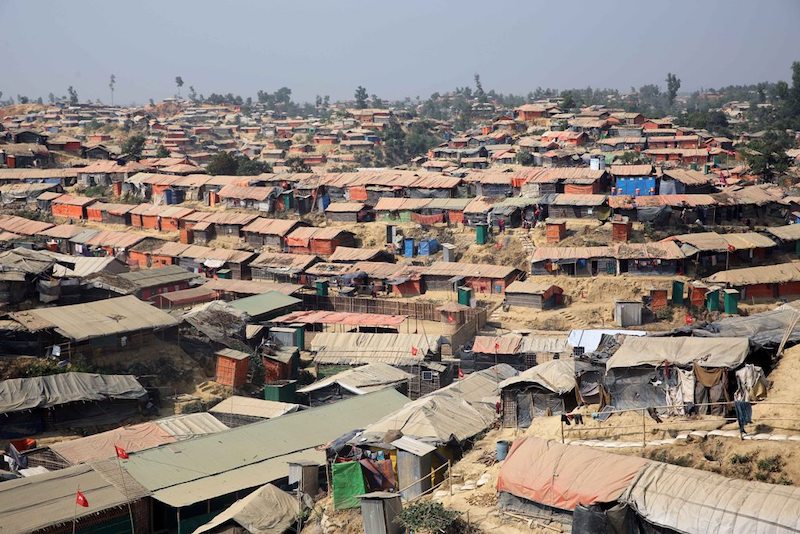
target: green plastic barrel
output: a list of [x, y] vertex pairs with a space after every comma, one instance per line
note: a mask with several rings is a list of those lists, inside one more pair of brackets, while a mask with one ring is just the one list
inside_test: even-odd
[[488, 237], [488, 225], [484, 224], [477, 224], [476, 227], [476, 243], [479, 245], [483, 245], [487, 243]]
[[679, 280], [674, 280], [672, 284], [672, 304], [679, 306], [684, 304], [684, 283]]

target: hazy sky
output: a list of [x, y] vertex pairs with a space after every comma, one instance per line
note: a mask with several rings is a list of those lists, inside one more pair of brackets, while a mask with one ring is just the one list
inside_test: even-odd
[[678, 73], [685, 90], [790, 78], [790, 62], [800, 59], [800, 0], [581, 0], [577, 1], [367, 0], [272, 1], [268, 0], [83, 0], [78, 1], [0, 0], [0, 90], [6, 95], [46, 96], [50, 91], [62, 96], [72, 84], [81, 97], [110, 101], [108, 78], [113, 72], [117, 76], [116, 102], [125, 104], [173, 96], [177, 74], [185, 80], [184, 95], [191, 84], [200, 93], [225, 92], [254, 97], [258, 89], [273, 91], [283, 85], [292, 88], [294, 100], [312, 100], [317, 93], [335, 99], [350, 98], [359, 83], [384, 98], [425, 96], [472, 83], [473, 73], [480, 72], [484, 88], [524, 94], [537, 87], [615, 87], [623, 90], [648, 83], [663, 84], [667, 71]]

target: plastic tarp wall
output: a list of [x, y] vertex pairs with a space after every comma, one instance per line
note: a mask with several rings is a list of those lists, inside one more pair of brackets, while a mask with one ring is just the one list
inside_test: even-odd
[[360, 506], [360, 502], [357, 496], [366, 493], [366, 487], [361, 465], [359, 462], [345, 462], [332, 464], [332, 476], [334, 509], [339, 510], [350, 508], [355, 508]]
[[611, 398], [613, 406], [617, 409], [634, 409], [661, 406], [666, 404], [666, 394], [663, 388], [659, 388], [651, 383], [656, 377], [655, 367], [638, 367], [636, 368], [612, 369], [608, 371], [605, 377], [605, 386]]
[[497, 490], [537, 503], [572, 512], [580, 504], [586, 506], [601, 503], [613, 503], [619, 498], [649, 461], [641, 458], [615, 455], [582, 447], [568, 446], [557, 442], [534, 438], [523, 438], [515, 441], [498, 475]]
[[720, 367], [735, 368], [742, 364], [749, 351], [749, 343], [747, 337], [715, 338], [691, 337], [629, 337], [625, 338], [621, 346], [607, 362], [607, 369], [632, 367], [646, 365], [658, 366], [665, 361], [679, 365], [689, 365], [695, 362], [704, 367]]
[[682, 532], [716, 534], [784, 534], [800, 532], [800, 487], [769, 484], [758, 482], [730, 479], [713, 473], [654, 462], [646, 466], [636, 478], [630, 488], [619, 499], [630, 505], [640, 517], [652, 524]]

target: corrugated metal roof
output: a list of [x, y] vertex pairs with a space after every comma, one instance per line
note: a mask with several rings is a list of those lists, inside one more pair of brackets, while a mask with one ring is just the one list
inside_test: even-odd
[[373, 260], [385, 253], [385, 249], [375, 248], [368, 248], [352, 247], [338, 246], [329, 257], [329, 262], [345, 262], [368, 261]]
[[430, 199], [399, 198], [387, 197], [383, 197], [379, 199], [374, 208], [375, 211], [411, 211], [423, 209], [429, 204]]
[[242, 228], [242, 231], [246, 233], [253, 233], [265, 235], [272, 235], [285, 236], [299, 224], [299, 221], [295, 220], [273, 219], [259, 217]]
[[258, 280], [243, 280], [223, 279], [217, 278], [208, 280], [202, 287], [210, 290], [242, 294], [255, 295], [275, 291], [287, 295], [291, 295], [299, 291], [304, 286], [296, 284], [270, 282]]
[[65, 337], [75, 341], [82, 341], [93, 338], [126, 333], [140, 330], [161, 329], [177, 325], [178, 321], [168, 314], [157, 309], [133, 296], [121, 297], [74, 305], [35, 309], [13, 313], [11, 317], [30, 329], [37, 330], [53, 328]]
[[456, 262], [450, 262], [436, 261], [423, 272], [423, 276], [459, 276], [470, 277], [493, 278], [502, 279], [512, 275], [520, 270], [513, 267], [500, 265], [479, 264], [475, 264]]
[[124, 468], [143, 486], [153, 492], [153, 497], [173, 507], [185, 506], [214, 497], [265, 484], [288, 475], [288, 462], [302, 460], [325, 461], [324, 453], [314, 449], [357, 428], [362, 428], [401, 407], [408, 399], [393, 389], [387, 389], [335, 403], [236, 428], [211, 436], [176, 443], [130, 455], [129, 460], [122, 460]]
[[295, 273], [300, 272], [311, 264], [318, 260], [318, 257], [314, 255], [294, 254], [277, 253], [271, 252], [263, 252], [250, 263], [251, 267], [267, 268], [275, 272]]
[[230, 429], [211, 414], [204, 412], [188, 414], [181, 414], [159, 419], [153, 422], [165, 431], [179, 440], [183, 440], [224, 431]]

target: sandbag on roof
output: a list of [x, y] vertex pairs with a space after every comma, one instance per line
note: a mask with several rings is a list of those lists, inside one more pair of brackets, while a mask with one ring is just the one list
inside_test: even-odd
[[703, 367], [720, 367], [735, 368], [742, 364], [749, 351], [749, 340], [744, 337], [732, 337], [728, 338], [718, 337], [711, 338], [703, 337], [626, 337], [618, 350], [609, 359], [606, 365], [607, 369], [632, 367], [646, 365], [657, 366], [665, 362], [681, 365], [688, 365], [695, 361]]
[[535, 384], [560, 395], [572, 390], [576, 385], [576, 375], [582, 372], [592, 370], [593, 366], [588, 362], [567, 358], [541, 363], [513, 377], [506, 379], [498, 385], [500, 389], [523, 383]]
[[499, 472], [497, 487], [498, 492], [507, 492], [517, 497], [563, 510], [573, 511], [578, 504], [586, 506], [599, 503], [609, 503], [617, 501], [636, 477], [650, 461], [637, 457], [615, 455], [585, 447], [569, 446], [553, 441], [529, 437], [515, 440]]
[[246, 497], [237, 501], [210, 521], [196, 529], [193, 534], [198, 534], [209, 531], [230, 521], [237, 524], [252, 534], [282, 534], [296, 523], [300, 510], [299, 503], [295, 498], [271, 484], [266, 484]]
[[793, 486], [778, 485], [727, 478], [713, 473], [661, 463], [651, 462], [640, 472], [629, 489], [624, 492], [620, 500], [627, 503], [642, 517], [651, 523], [681, 532], [770, 534], [795, 533], [800, 532], [800, 488]]
[[105, 375], [88, 373], [70, 372], [36, 377], [4, 380], [0, 382], [0, 414], [37, 408], [48, 408], [65, 403], [81, 401], [100, 401], [110, 399], [140, 399], [148, 393], [132, 375]]

